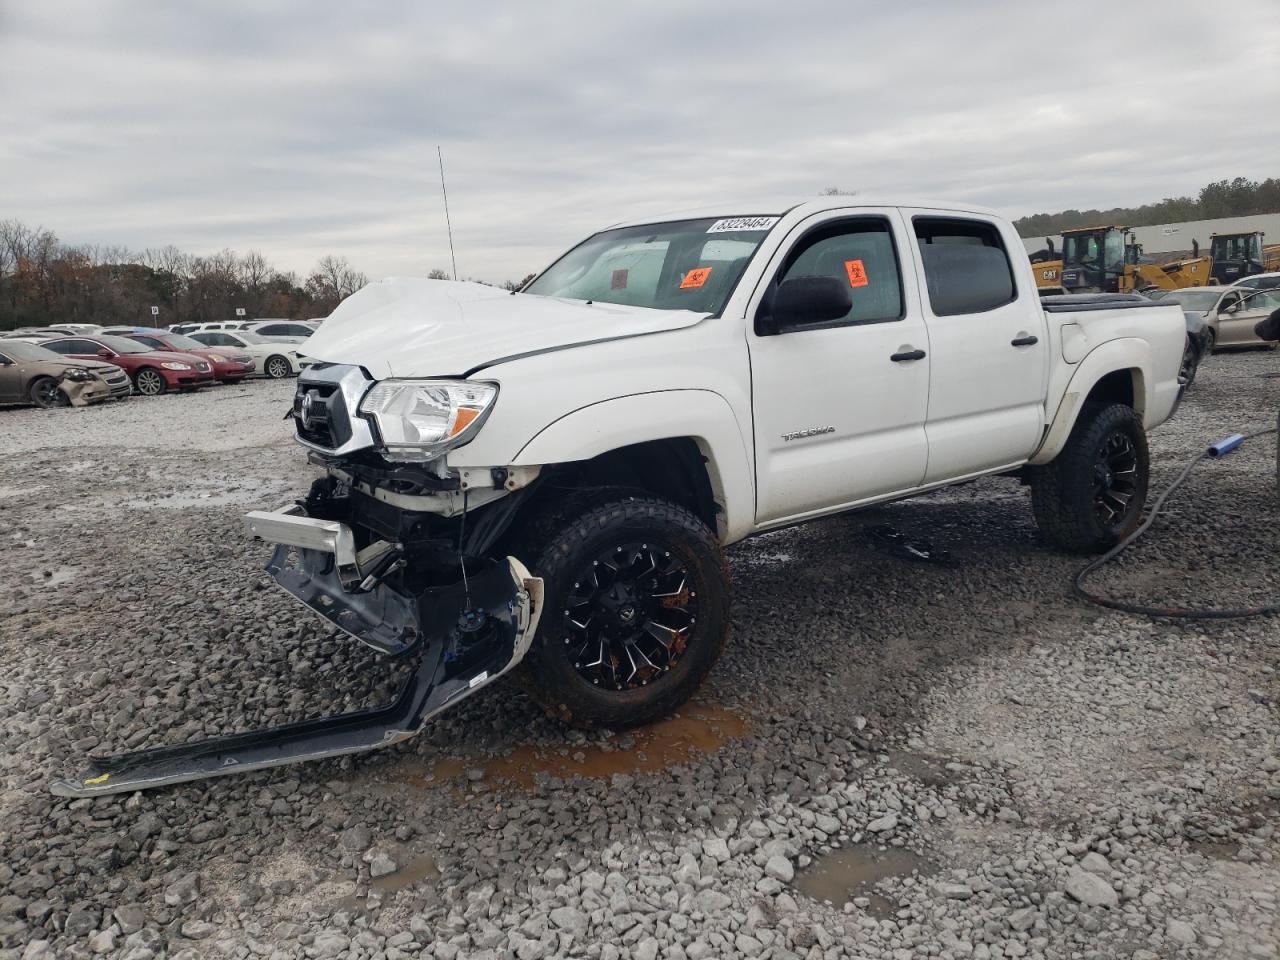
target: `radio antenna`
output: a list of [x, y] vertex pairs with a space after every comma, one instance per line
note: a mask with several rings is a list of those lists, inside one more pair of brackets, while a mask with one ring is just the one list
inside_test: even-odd
[[446, 218], [446, 222], [452, 263], [453, 279], [457, 280], [456, 258], [452, 238], [451, 226], [445, 182], [442, 154], [439, 144], [437, 150]]

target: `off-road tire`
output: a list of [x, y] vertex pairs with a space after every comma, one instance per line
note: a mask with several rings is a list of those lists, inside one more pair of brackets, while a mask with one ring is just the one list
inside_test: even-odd
[[[531, 521], [525, 556], [535, 557], [530, 570], [544, 580], [546, 603], [531, 650], [524, 661], [526, 687], [548, 713], [573, 726], [622, 729], [654, 722], [678, 708], [696, 691], [722, 652], [728, 635], [730, 600], [729, 576], [721, 547], [713, 532], [688, 509], [645, 494], [624, 494], [616, 490], [567, 498], [563, 504]], [[605, 689], [586, 679], [571, 661], [563, 641], [569, 629], [565, 609], [573, 578], [603, 550], [636, 540], [659, 544], [684, 564], [697, 597], [697, 615], [682, 655], [662, 674], [644, 686], [623, 690]]]
[[[57, 386], [57, 381], [51, 377], [39, 377], [28, 386], [28, 397], [33, 404], [42, 408], [49, 408], [69, 405], [69, 399]], [[48, 390], [52, 386], [52, 393]]]
[[[1140, 419], [1133, 409], [1123, 403], [1086, 403], [1062, 451], [1049, 464], [1029, 470], [1033, 510], [1038, 528], [1045, 542], [1069, 552], [1085, 554], [1103, 552], [1118, 543], [1138, 526], [1146, 498], [1149, 479], [1149, 455], [1145, 432]], [[1096, 481], [1095, 470], [1104, 460], [1104, 447], [1115, 436], [1127, 438], [1135, 455], [1132, 497], [1120, 517], [1109, 523], [1102, 518], [1095, 506]]]

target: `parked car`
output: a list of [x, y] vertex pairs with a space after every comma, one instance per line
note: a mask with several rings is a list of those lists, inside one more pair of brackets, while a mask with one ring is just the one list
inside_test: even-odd
[[185, 352], [158, 351], [126, 338], [107, 335], [98, 335], [91, 337], [66, 338], [47, 341], [42, 345], [59, 354], [85, 360], [104, 360], [122, 367], [132, 380], [137, 392], [145, 396], [155, 396], [170, 390], [192, 390], [214, 383], [212, 365], [205, 359]]
[[1253, 289], [1275, 289], [1280, 288], [1280, 272], [1269, 272], [1250, 276], [1240, 280], [1232, 285], [1238, 288]]
[[196, 331], [190, 335], [192, 339], [208, 346], [238, 350], [252, 357], [264, 376], [275, 379], [296, 375], [311, 363], [310, 359], [299, 354], [290, 344], [275, 342], [248, 331], [229, 331]]
[[265, 338], [276, 342], [299, 343], [311, 336], [318, 327], [306, 321], [274, 320], [256, 320], [247, 325], [245, 329]]
[[1166, 291], [1156, 301], [1160, 303], [1176, 302], [1184, 309], [1201, 315], [1210, 331], [1212, 351], [1221, 347], [1264, 346], [1268, 345], [1254, 334], [1253, 327], [1280, 304], [1280, 290], [1253, 290], [1236, 285], [1228, 286], [1209, 286]]
[[1261, 321], [1265, 320], [1280, 307], [1280, 289], [1272, 288], [1247, 290], [1238, 303], [1229, 305], [1219, 312], [1217, 342], [1217, 347], [1254, 347], [1265, 346], [1275, 350], [1275, 344], [1259, 336], [1255, 328]]
[[104, 362], [72, 359], [35, 344], [12, 339], [0, 341], [0, 403], [30, 403], [42, 407], [64, 406], [69, 404], [82, 405], [107, 400], [128, 397], [132, 392], [130, 380], [122, 367]]
[[224, 383], [238, 383], [253, 373], [257, 366], [252, 355], [241, 350], [209, 346], [190, 337], [164, 331], [147, 331], [127, 335], [129, 339], [157, 350], [166, 350], [192, 354], [207, 360], [212, 364], [214, 379]]
[[175, 324], [169, 327], [170, 332], [180, 333], [186, 335], [197, 331], [220, 330], [244, 330], [251, 321], [235, 320], [229, 321]]
[[303, 501], [247, 517], [251, 533], [278, 545], [268, 567], [280, 586], [327, 621], [386, 655], [419, 650], [419, 664], [393, 708], [129, 757], [52, 788], [61, 796], [109, 793], [379, 747], [417, 734], [424, 722], [523, 663], [532, 692], [550, 713], [579, 725], [618, 728], [649, 722], [676, 710], [698, 688], [724, 649], [731, 620], [725, 547], [746, 537], [988, 476], [1017, 472], [1029, 483], [1035, 520], [1046, 542], [1073, 552], [1105, 551], [1138, 528], [1150, 479], [1147, 431], [1168, 419], [1178, 403], [1186, 327], [1180, 306], [1086, 294], [1041, 301], [1022, 241], [1008, 219], [964, 203], [914, 205], [847, 197], [660, 216], [595, 232], [515, 294], [476, 283], [404, 278], [372, 283], [344, 301], [306, 345], [318, 362], [300, 376], [292, 410], [297, 439], [324, 471]]

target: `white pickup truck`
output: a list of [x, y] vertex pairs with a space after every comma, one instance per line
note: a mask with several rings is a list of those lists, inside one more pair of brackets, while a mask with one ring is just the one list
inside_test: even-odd
[[652, 721], [687, 700], [724, 648], [729, 624], [729, 586], [723, 548], [750, 535], [992, 474], [1017, 473], [1030, 485], [1035, 518], [1046, 542], [1073, 551], [1104, 550], [1137, 525], [1148, 487], [1147, 431], [1170, 416], [1179, 398], [1185, 326], [1179, 307], [1103, 295], [1040, 299], [1021, 241], [1005, 218], [964, 204], [879, 202], [837, 196], [787, 205], [760, 203], [652, 218], [607, 228], [569, 250], [516, 294], [474, 283], [395, 278], [371, 284], [345, 301], [307, 344], [316, 363], [300, 377], [293, 410], [298, 440], [324, 473], [297, 506], [249, 515], [251, 532], [278, 545], [268, 568], [287, 591], [349, 634], [391, 655], [417, 648], [422, 663], [398, 701], [385, 710], [276, 729], [175, 761], [171, 752], [124, 763], [128, 788], [376, 747], [412, 735], [423, 721], [521, 663], [541, 704], [572, 723], [621, 727]]

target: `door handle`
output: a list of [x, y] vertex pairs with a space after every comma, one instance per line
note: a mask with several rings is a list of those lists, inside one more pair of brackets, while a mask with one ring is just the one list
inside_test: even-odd
[[920, 349], [916, 349], [893, 354], [890, 358], [892, 362], [904, 362], [924, 359], [926, 355], [925, 351]]
[[1011, 341], [1011, 345], [1017, 347], [1033, 345], [1038, 343], [1038, 337], [1033, 335], [1027, 335], [1025, 336], [1019, 336]]

